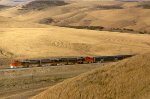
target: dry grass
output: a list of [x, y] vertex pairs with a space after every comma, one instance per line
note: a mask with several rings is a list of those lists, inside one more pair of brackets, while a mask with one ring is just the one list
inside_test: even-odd
[[124, 60], [115, 64], [100, 68], [73, 78], [65, 81], [49, 88], [49, 89], [34, 97], [31, 99], [149, 99], [150, 89], [150, 53], [146, 53], [138, 56], [136, 56], [130, 59]]
[[[96, 64], [90, 65], [92, 64], [86, 64], [84, 65], [76, 65], [60, 66], [48, 67], [32, 68], [28, 69], [4, 70], [0, 70], [0, 97], [1, 99], [3, 98], [20, 99], [27, 99], [27, 98], [35, 95], [42, 91], [43, 90], [48, 89], [44, 87], [55, 85], [54, 84], [61, 82], [65, 79], [76, 76], [80, 74], [91, 70], [100, 66]], [[100, 65], [103, 66], [104, 64]], [[41, 89], [42, 87], [42, 90]]]
[[1, 42], [0, 43], [0, 57], [3, 58], [35, 58], [42, 57], [63, 56], [86, 56], [107, 55], [128, 54], [136, 54], [145, 52], [150, 50], [150, 35], [131, 34], [125, 33], [120, 33], [114, 32], [114, 33], [102, 31], [91, 31], [87, 30], [73, 29], [54, 27], [50, 27], [48, 28], [1, 28], [0, 37]]
[[[135, 57], [130, 60], [125, 60], [116, 64], [107, 66], [82, 75], [66, 81], [50, 88], [50, 89], [35, 97], [41, 99], [45, 98], [56, 99], [60, 98], [63, 99], [100, 99], [98, 98], [107, 99], [144, 99], [148, 99], [149, 91], [150, 91], [149, 87], [150, 83], [149, 70], [150, 59], [149, 54], [144, 54], [146, 52], [150, 51], [150, 36], [142, 33], [150, 33], [150, 26], [150, 10], [138, 7], [139, 3], [135, 2], [130, 3], [128, 2], [98, 2], [96, 1], [92, 2], [78, 2], [65, 5], [59, 6], [48, 7], [45, 3], [40, 10], [34, 10], [41, 4], [32, 2], [28, 5], [23, 6], [28, 8], [25, 14], [21, 7], [22, 6], [17, 6], [0, 11], [0, 65], [9, 63], [11, 59], [32, 58], [36, 58], [58, 56], [92, 56], [107, 55], [128, 54], [143, 54], [144, 55], [139, 56]], [[36, 69], [16, 71], [8, 71], [0, 72], [0, 86], [1, 96], [3, 95], [15, 98], [26, 95], [24, 93], [18, 94], [21, 87], [26, 88], [27, 86], [27, 90], [31, 89], [38, 87], [43, 87], [43, 85], [52, 85], [65, 79], [76, 75], [91, 69], [91, 64], [88, 69], [81, 66], [77, 66], [76, 68], [71, 68], [71, 70], [67, 68], [57, 68], [57, 70], [44, 68], [45, 69]], [[112, 31], [113, 30], [121, 30], [125, 31], [130, 30], [141, 33], [143, 34], [134, 34], [114, 32], [101, 31], [97, 31], [67, 28], [52, 26], [50, 25], [67, 26], [97, 26], [104, 27], [104, 29]], [[30, 74], [35, 74], [34, 82], [31, 75], [27, 78], [23, 76]], [[8, 91], [15, 91], [16, 88], [17, 92], [11, 92], [11, 96]], [[33, 92], [26, 93], [30, 96]], [[34, 86], [31, 84], [35, 84]], [[11, 77], [13, 78], [6, 78]]]
[[[113, 31], [111, 30], [122, 29], [119, 31], [124, 31], [124, 29], [131, 29], [136, 32], [139, 33], [150, 33], [149, 22], [150, 24], [149, 16], [150, 18], [150, 11], [149, 9], [145, 9], [141, 7], [137, 7], [142, 3], [134, 2], [116, 2], [112, 1], [106, 2], [95, 2], [80, 2], [72, 3], [67, 5], [59, 6], [49, 6], [51, 7], [41, 5], [43, 9], [38, 8], [41, 10], [33, 10], [34, 7], [39, 6], [39, 3], [34, 2], [28, 7], [27, 12], [28, 13], [23, 13], [24, 11], [25, 10], [21, 11], [17, 9], [22, 9], [20, 6], [8, 9], [0, 12], [1, 15], [3, 20], [5, 18], [10, 19], [5, 21], [5, 23], [0, 23], [1, 28], [2, 27], [45, 27], [49, 26], [49, 24], [53, 25], [66, 26], [101, 26], [108, 30]], [[53, 21], [44, 21], [47, 19], [53, 19]], [[13, 21], [13, 25], [11, 24]]]

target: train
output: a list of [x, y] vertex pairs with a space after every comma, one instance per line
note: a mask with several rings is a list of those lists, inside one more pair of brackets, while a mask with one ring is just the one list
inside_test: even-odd
[[35, 59], [31, 59], [19, 60], [15, 60], [10, 63], [10, 68], [20, 68], [18, 67], [24, 68], [35, 67], [33, 66], [38, 67], [40, 67], [48, 65], [49, 66], [58, 66], [67, 65], [82, 64], [98, 63], [111, 62], [112, 62], [120, 60], [134, 56], [135, 55], [118, 55], [114, 56], [102, 56], [88, 57], [90, 56], [82, 57], [78, 57], [80, 56], [74, 57], [53, 57], [49, 58]]

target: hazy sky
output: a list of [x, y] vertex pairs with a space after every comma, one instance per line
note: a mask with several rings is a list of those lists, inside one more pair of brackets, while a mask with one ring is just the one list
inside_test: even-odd
[[33, 1], [31, 0], [0, 0], [0, 5], [15, 5], [20, 4], [26, 2]]

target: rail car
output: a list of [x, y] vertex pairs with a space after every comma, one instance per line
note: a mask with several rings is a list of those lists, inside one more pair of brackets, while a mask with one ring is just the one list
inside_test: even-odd
[[130, 57], [134, 56], [132, 55], [117, 55], [115, 56], [103, 56], [87, 57], [57, 57], [53, 58], [37, 59], [33, 59], [17, 60], [13, 61], [10, 65], [10, 68], [15, 68], [20, 67], [24, 68], [35, 67], [33, 66], [37, 67], [46, 66], [44, 65], [53, 66], [69, 65], [78, 64], [83, 64], [96, 63], [111, 62], [120, 60]]

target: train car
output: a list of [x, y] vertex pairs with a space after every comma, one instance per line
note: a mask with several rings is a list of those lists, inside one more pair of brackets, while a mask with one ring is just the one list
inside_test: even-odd
[[88, 63], [94, 63], [94, 57], [85, 57], [85, 62]]
[[104, 61], [104, 57], [99, 56], [95, 56], [97, 57], [94, 57], [94, 63], [103, 63]]
[[42, 61], [38, 60], [21, 60], [20, 62], [22, 66], [22, 67], [27, 68], [31, 66], [40, 66], [40, 62]]
[[98, 57], [94, 57], [94, 62], [97, 63], [110, 62], [115, 60], [116, 59], [112, 56], [96, 56]]
[[[50, 57], [49, 62], [46, 63], [45, 61], [44, 64], [47, 64], [51, 66], [57, 66], [60, 61], [60, 58], [51, 58]], [[42, 64], [44, 63], [42, 62], [41, 62]]]
[[77, 64], [78, 60], [78, 58], [76, 57], [70, 57], [72, 58], [67, 58], [67, 65], [70, 65]]
[[113, 57], [115, 58], [114, 59], [115, 61], [120, 60], [134, 56], [135, 55], [117, 55]]
[[83, 64], [85, 62], [85, 58], [83, 57], [78, 57], [77, 60], [77, 64]]

